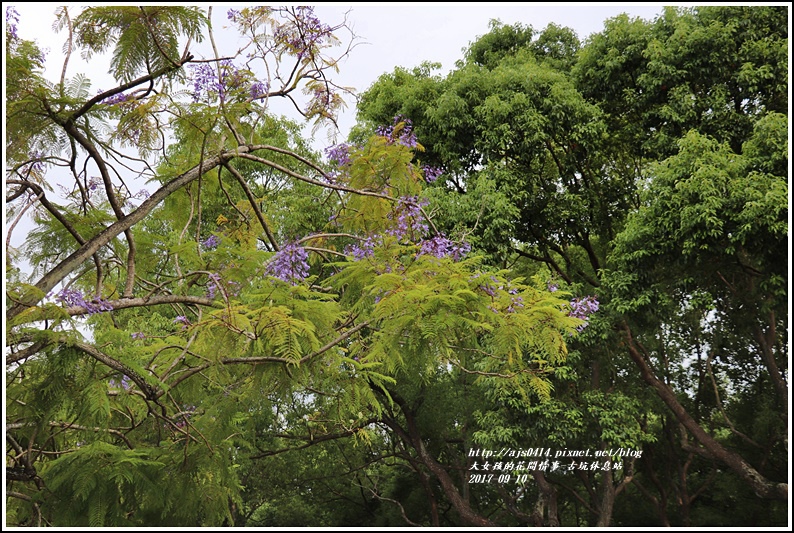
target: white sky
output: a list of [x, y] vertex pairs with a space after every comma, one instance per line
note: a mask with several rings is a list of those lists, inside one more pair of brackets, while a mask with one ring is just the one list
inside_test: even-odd
[[[356, 3], [320, 2], [311, 4], [321, 21], [333, 26], [343, 21], [347, 12], [347, 23], [359, 38], [359, 44], [340, 66], [340, 73], [333, 77], [338, 84], [353, 87], [359, 92], [366, 90], [381, 74], [393, 71], [396, 66], [411, 68], [425, 61], [442, 63], [442, 74], [447, 73], [462, 56], [462, 50], [479, 36], [488, 32], [490, 19], [498, 19], [505, 24], [524, 23], [540, 31], [551, 22], [572, 28], [582, 41], [591, 34], [602, 30], [604, 21], [625, 12], [651, 21], [662, 12], [663, 3], [489, 3]], [[20, 3], [15, 6], [20, 16], [17, 33], [23, 38], [36, 40], [47, 51], [46, 75], [54, 80], [59, 78], [63, 60], [62, 48], [66, 35], [52, 31], [53, 14], [59, 3]], [[93, 91], [112, 87], [112, 79], [105, 71], [108, 62], [92, 61], [98, 68], [80, 61], [80, 56], [75, 53], [70, 61], [68, 76], [83, 72], [91, 79]], [[240, 8], [240, 4], [208, 4], [197, 3], [189, 5], [215, 6], [213, 19], [219, 46], [222, 46], [223, 27], [227, 24], [226, 13], [230, 7]], [[350, 100], [347, 110], [340, 116], [341, 142], [355, 122], [355, 104]], [[317, 139], [318, 149], [328, 144], [326, 137], [320, 134]], [[81, 6], [85, 3], [65, 5]]]

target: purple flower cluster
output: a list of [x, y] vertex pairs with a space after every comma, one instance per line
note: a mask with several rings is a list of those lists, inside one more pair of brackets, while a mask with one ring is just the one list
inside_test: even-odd
[[84, 296], [81, 291], [64, 288], [55, 297], [57, 301], [64, 304], [69, 307], [75, 306], [84, 307], [89, 315], [113, 310], [112, 305], [107, 301], [101, 298], [93, 299], [89, 301], [85, 300]]
[[515, 289], [511, 289], [509, 292], [511, 295], [511, 301], [507, 308], [506, 307], [506, 312], [511, 313], [515, 312], [516, 309], [524, 308], [523, 299], [521, 296], [517, 296], [517, 292]]
[[389, 126], [379, 126], [376, 131], [376, 134], [387, 138], [390, 145], [396, 143], [414, 149], [417, 145], [417, 138], [413, 131], [412, 121], [398, 114], [393, 120], [393, 124]]
[[442, 168], [426, 166], [422, 167], [424, 174], [424, 178], [427, 183], [433, 183], [445, 172]]
[[[484, 283], [479, 285], [479, 289], [492, 298], [495, 298], [497, 294], [497, 287], [488, 283]], [[495, 284], [499, 283], [495, 276], [490, 276], [490, 280]], [[471, 277], [475, 279], [479, 278], [479, 274], [477, 274]], [[498, 289], [502, 290], [503, 286], [498, 286]]]
[[211, 235], [201, 243], [203, 247], [209, 250], [215, 249], [220, 244], [220, 240], [215, 234]]
[[[193, 101], [198, 102], [204, 96], [218, 95], [221, 102], [225, 101], [230, 91], [242, 87], [245, 80], [244, 74], [234, 66], [230, 60], [221, 60], [217, 66], [209, 63], [204, 63], [196, 65], [191, 65], [193, 82]], [[250, 96], [255, 99], [265, 97], [269, 88], [269, 84], [261, 82], [254, 82], [249, 89]]]
[[547, 286], [548, 290], [553, 293], [559, 290], [559, 286], [557, 283], [549, 282], [548, 281]]
[[192, 405], [184, 405], [181, 412], [176, 414], [177, 421], [175, 425], [179, 428], [183, 428], [187, 426], [188, 421], [193, 413], [196, 411], [196, 406]]
[[118, 93], [118, 94], [110, 96], [101, 101], [102, 104], [113, 105], [126, 102], [131, 96], [123, 93]]
[[398, 240], [407, 239], [413, 241], [417, 241], [427, 234], [429, 228], [422, 213], [421, 208], [428, 205], [428, 201], [423, 199], [421, 200], [416, 196], [405, 196], [398, 199], [398, 203], [393, 212], [389, 214], [389, 219], [397, 221], [397, 227], [387, 231], [387, 233], [398, 238]]
[[193, 98], [194, 102], [198, 102], [201, 98], [203, 94], [208, 94], [216, 93], [223, 101], [225, 88], [223, 83], [219, 80], [216, 67], [208, 63], [204, 63], [196, 65], [191, 65], [193, 80]]
[[266, 267], [265, 273], [281, 280], [295, 284], [309, 276], [308, 253], [304, 248], [294, 243], [290, 243], [282, 248], [271, 260]]
[[381, 239], [377, 236], [369, 236], [358, 244], [352, 245], [346, 248], [346, 253], [353, 256], [355, 260], [361, 260], [374, 255], [374, 247], [381, 243]]
[[89, 180], [87, 186], [90, 192], [91, 191], [95, 191], [98, 187], [99, 185], [103, 183], [101, 177], [97, 176], [92, 176]]
[[472, 248], [468, 243], [464, 242], [457, 243], [449, 239], [443, 235], [438, 235], [430, 239], [422, 240], [419, 255], [432, 255], [439, 258], [448, 257], [455, 261], [462, 259]]
[[249, 91], [252, 99], [257, 100], [264, 100], [268, 94], [269, 90], [269, 81], [262, 82], [258, 81], [252, 84]]
[[208, 276], [210, 280], [206, 287], [207, 293], [208, 298], [213, 299], [215, 298], [218, 289], [221, 285], [221, 277], [217, 274], [213, 273]]
[[145, 189], [141, 189], [136, 193], [130, 196], [125, 199], [125, 204], [132, 207], [136, 207], [132, 200], [140, 199], [144, 200], [150, 197], [149, 191]]
[[336, 145], [325, 148], [325, 153], [329, 161], [335, 164], [339, 167], [342, 167], [346, 165], [350, 162], [350, 145], [345, 143], [341, 143]]
[[125, 375], [122, 375], [121, 384], [117, 383], [113, 378], [109, 382], [109, 386], [112, 388], [122, 388], [128, 390], [131, 388], [132, 384], [131, 380]]
[[14, 6], [7, 6], [5, 14], [7, 27], [6, 28], [8, 35], [9, 40], [18, 40], [17, 29], [17, 25], [19, 22], [19, 15]]
[[[523, 297], [519, 295], [519, 290], [511, 285], [509, 280], [506, 285], [491, 274], [489, 278], [490, 282], [481, 283], [477, 288], [492, 298], [494, 302], [500, 291], [506, 290], [510, 297], [510, 302], [504, 310], [507, 313], [513, 313], [525, 307]], [[495, 313], [499, 314], [499, 309], [489, 304], [488, 308]], [[481, 274], [475, 274], [470, 279], [470, 281], [480, 278]]]
[[569, 316], [587, 321], [585, 323], [578, 327], [578, 331], [582, 331], [588, 324], [587, 323], [590, 315], [598, 311], [599, 307], [599, 302], [595, 296], [588, 296], [586, 297], [573, 299], [570, 303], [571, 309], [569, 313]]
[[241, 288], [241, 284], [234, 281], [228, 281], [225, 289], [223, 285], [221, 275], [214, 273], [208, 274], [209, 281], [206, 287], [207, 297], [211, 299], [215, 298], [219, 289], [226, 294], [230, 294], [234, 296], [238, 296]]
[[332, 41], [332, 30], [330, 26], [322, 23], [315, 14], [313, 6], [297, 6], [294, 10], [294, 21], [277, 27], [274, 33], [274, 39], [276, 43], [284, 45], [289, 51], [301, 59], [317, 47]]
[[173, 322], [176, 324], [176, 323], [180, 323], [182, 324], [182, 328], [180, 329], [185, 330], [191, 324], [189, 320], [186, 316], [182, 315], [179, 315], [174, 318]]
[[134, 339], [145, 339], [146, 337], [144, 333], [142, 332], [134, 332], [131, 334], [131, 338]]
[[350, 155], [351, 145], [344, 143], [338, 144], [325, 148], [325, 153], [330, 163], [334, 164], [336, 168], [327, 174], [330, 182], [335, 183], [337, 178], [342, 172], [342, 168], [350, 163]]

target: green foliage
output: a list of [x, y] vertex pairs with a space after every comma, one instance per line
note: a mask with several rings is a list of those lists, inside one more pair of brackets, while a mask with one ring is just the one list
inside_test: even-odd
[[529, 45], [534, 35], [534, 30], [521, 24], [505, 25], [500, 21], [492, 19], [489, 23], [490, 31], [473, 42], [466, 51], [466, 59], [475, 64], [491, 69], [495, 67], [505, 57], [514, 55], [521, 49]]
[[[247, 44], [225, 56], [195, 59], [195, 45], [210, 29], [202, 8], [103, 6], [57, 12], [56, 25], [88, 59], [111, 50], [110, 71], [121, 84], [100, 98], [82, 73], [53, 84], [42, 78], [43, 59], [36, 43], [14, 38], [6, 46], [8, 221], [32, 205], [35, 228], [7, 259], [6, 408], [8, 525], [114, 527], [483, 525], [487, 517], [499, 525], [674, 525], [783, 523], [784, 505], [754, 498], [748, 482], [705, 451], [691, 424], [699, 424], [714, 446], [752, 466], [762, 480], [781, 484], [789, 461], [786, 444], [788, 167], [785, 12], [778, 6], [669, 8], [654, 22], [618, 16], [583, 44], [570, 29], [551, 24], [543, 30], [491, 21], [490, 31], [472, 42], [452, 72], [441, 77], [434, 62], [385, 74], [361, 96], [355, 133], [325, 161], [302, 135], [302, 124], [273, 114], [269, 100], [287, 96], [305, 120], [332, 120], [343, 99], [329, 77], [342, 59], [329, 57], [339, 29], [318, 21], [311, 7], [248, 7], [227, 16]], [[633, 450], [615, 471], [518, 470], [528, 483], [514, 487], [469, 483], [474, 449]], [[583, 319], [582, 302], [598, 301], [599, 311]], [[425, 182], [429, 166], [444, 170], [436, 182]], [[145, 180], [155, 191], [133, 192]]]
[[205, 15], [194, 7], [158, 6], [151, 7], [111, 6], [107, 7], [96, 7], [82, 11], [74, 20], [74, 25], [77, 45], [84, 48], [84, 57], [89, 60], [94, 54], [101, 53], [113, 48], [110, 71], [118, 81], [128, 81], [147, 72], [154, 72], [172, 67], [181, 59], [179, 45], [180, 37], [201, 41], [207, 22]]

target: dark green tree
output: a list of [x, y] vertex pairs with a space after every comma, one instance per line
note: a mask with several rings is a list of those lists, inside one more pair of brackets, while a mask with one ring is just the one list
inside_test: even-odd
[[[576, 524], [607, 525], [634, 518], [613, 496], [644, 502], [647, 523], [693, 525], [715, 520], [724, 524], [753, 523], [738, 508], [725, 505], [739, 494], [755, 495], [753, 516], [778, 525], [785, 515], [787, 427], [787, 187], [786, 90], [787, 38], [786, 7], [669, 8], [655, 22], [617, 16], [565, 61], [554, 63], [548, 50], [575, 50], [574, 44], [552, 48], [530, 28], [493, 23], [491, 32], [473, 42], [457, 69], [445, 77], [433, 75], [429, 65], [411, 72], [401, 69], [381, 77], [362, 97], [358, 118], [363, 125], [380, 123], [396, 113], [411, 119], [426, 149], [416, 160], [445, 170], [431, 190], [441, 210], [438, 226], [464, 233], [489, 253], [490, 260], [565, 285], [577, 295], [596, 294], [603, 307], [576, 343], [569, 380], [554, 381], [558, 413], [570, 413], [569, 432], [562, 441], [570, 447], [594, 447], [594, 433], [583, 433], [585, 425], [614, 432], [614, 420], [633, 418], [642, 430], [631, 442], [652, 456], [635, 462], [623, 485], [580, 479], [575, 485], [549, 475], [553, 484], [591, 512]], [[518, 402], [494, 420], [494, 428], [533, 426], [555, 409], [554, 404], [531, 408], [533, 417], [516, 417], [528, 404]], [[604, 396], [618, 409], [608, 417], [598, 406]], [[573, 509], [557, 503], [564, 522]], [[540, 35], [567, 35], [552, 26]], [[617, 442], [614, 435], [601, 435], [604, 443]], [[597, 415], [588, 423], [576, 413]]]

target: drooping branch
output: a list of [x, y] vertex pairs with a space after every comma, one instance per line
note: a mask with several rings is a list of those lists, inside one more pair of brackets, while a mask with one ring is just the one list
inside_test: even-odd
[[377, 419], [371, 418], [363, 421], [354, 428], [350, 428], [340, 433], [320, 435], [312, 435], [297, 437], [297, 439], [307, 441], [303, 444], [298, 446], [287, 447], [275, 450], [264, 451], [249, 458], [254, 459], [259, 459], [283, 453], [307, 448], [321, 442], [348, 437], [354, 434], [363, 428], [378, 421]]
[[250, 364], [277, 363], [286, 365], [303, 364], [327, 351], [341, 343], [357, 332], [369, 325], [370, 321], [366, 321], [351, 328], [322, 347], [312, 353], [308, 354], [297, 360], [280, 357], [268, 356], [261, 356], [234, 358], [223, 358], [216, 362], [208, 362], [202, 365], [190, 369], [183, 373], [171, 383], [171, 389], [179, 383], [192, 376], [216, 364], [230, 365], [235, 364]]
[[693, 451], [707, 458], [720, 461], [725, 464], [750, 486], [757, 496], [761, 498], [780, 500], [788, 500], [788, 483], [772, 482], [762, 475], [739, 455], [725, 448], [713, 437], [707, 433], [679, 402], [673, 390], [665, 383], [658, 379], [634, 341], [630, 327], [624, 323], [619, 327], [626, 337], [626, 346], [632, 359], [639, 369], [642, 377], [656, 392], [680, 422], [695, 438], [702, 447], [691, 447]]
[[328, 182], [319, 181], [302, 175], [292, 171], [276, 163], [249, 153], [254, 150], [249, 150], [248, 152], [240, 153], [239, 157], [263, 164], [301, 181], [322, 187], [356, 194], [364, 196], [371, 196], [397, 202], [393, 197], [372, 191], [352, 188], [331, 183], [329, 177], [323, 173], [324, 178], [329, 179]]
[[109, 356], [92, 345], [78, 342], [72, 342], [71, 345], [77, 348], [98, 361], [130, 378], [139, 388], [147, 400], [155, 400], [158, 396], [162, 395], [162, 391], [150, 385], [144, 380], [142, 376], [123, 363]]

